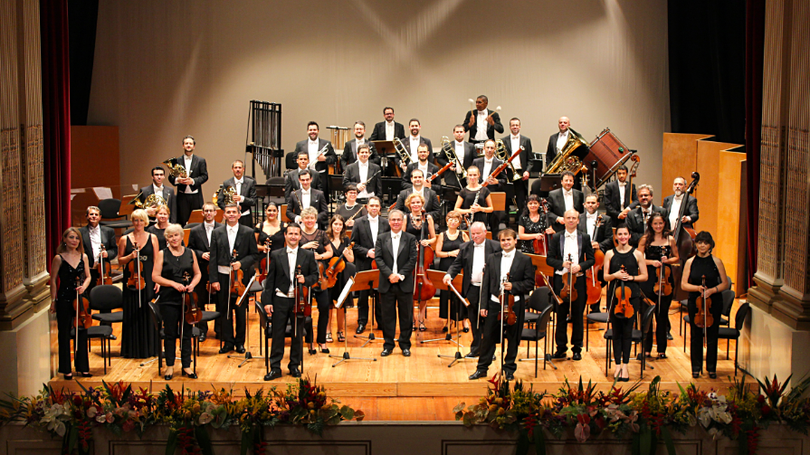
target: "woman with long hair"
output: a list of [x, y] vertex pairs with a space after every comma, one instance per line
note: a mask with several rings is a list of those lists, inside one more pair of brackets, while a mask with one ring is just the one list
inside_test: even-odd
[[[337, 284], [330, 289], [329, 293], [331, 305], [330, 310], [334, 309], [334, 303], [336, 302], [348, 279], [355, 274], [356, 269], [354, 265], [354, 253], [351, 247], [345, 228], [345, 220], [341, 215], [337, 214], [332, 217], [326, 231], [326, 237], [333, 251], [333, 257], [339, 257], [342, 255], [345, 262], [345, 269], [337, 276]], [[345, 341], [345, 313], [341, 310], [336, 309], [337, 331], [337, 341], [341, 342]], [[326, 342], [332, 342], [331, 324], [328, 323], [329, 329], [326, 335]], [[351, 299], [347, 299], [343, 306], [351, 304]]]
[[[301, 211], [302, 225], [300, 247], [314, 252], [315, 260], [326, 266], [333, 255], [332, 247], [324, 232], [317, 227], [318, 211], [313, 207], [308, 207]], [[329, 319], [329, 311], [331, 306], [328, 289], [321, 289], [320, 285], [316, 284], [309, 290], [317, 303], [318, 313], [317, 338], [316, 342], [319, 344], [322, 353], [328, 354], [329, 350], [326, 345], [326, 335]], [[311, 347], [311, 331], [309, 331], [307, 339]], [[309, 354], [316, 354], [315, 350], [310, 347]]]
[[[405, 204], [410, 210], [403, 221], [403, 230], [415, 236], [417, 240], [423, 248], [429, 248], [436, 240], [435, 228], [434, 221], [431, 215], [424, 211], [425, 201], [424, 197], [418, 193], [413, 193], [406, 198]], [[426, 315], [427, 301], [421, 301], [419, 307], [417, 315], [414, 319], [414, 330], [417, 330], [417, 320], [418, 322], [418, 330], [422, 332], [426, 331], [426, 327], [425, 323]]]
[[[462, 221], [462, 215], [454, 210], [448, 213], [446, 217], [447, 230], [438, 235], [436, 243], [436, 254], [440, 259], [438, 270], [447, 271], [459, 253], [461, 245], [469, 240], [467, 233], [458, 229]], [[469, 322], [467, 314], [467, 307], [461, 305], [456, 296], [451, 291], [441, 290], [440, 295], [440, 318], [447, 319], [442, 332], [453, 331], [456, 320], [463, 322], [465, 333], [469, 331]]]

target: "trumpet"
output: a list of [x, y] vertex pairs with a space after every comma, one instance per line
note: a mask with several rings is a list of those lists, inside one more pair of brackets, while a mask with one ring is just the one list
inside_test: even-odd
[[179, 177], [182, 178], [187, 178], [187, 173], [185, 167], [179, 164], [176, 158], [171, 158], [164, 161], [163, 163], [168, 167], [170, 175], [175, 178]]
[[[496, 149], [495, 156], [500, 160], [507, 163], [509, 167], [512, 171], [512, 181], [517, 181], [522, 179], [522, 174], [518, 173], [511, 161], [510, 156], [506, 151], [505, 146], [502, 140], [498, 139], [496, 142]], [[524, 148], [521, 146], [521, 151]]]
[[326, 153], [327, 150], [329, 146], [329, 145], [328, 141], [327, 143], [323, 148], [319, 150], [318, 154], [316, 156], [315, 160], [314, 160], [309, 164], [308, 168], [315, 170], [316, 165], [318, 162], [318, 158]]
[[395, 149], [400, 158], [401, 162], [408, 166], [411, 162], [411, 157], [403, 142], [398, 138], [393, 139]]
[[442, 138], [442, 150], [448, 160], [455, 166], [454, 169], [459, 181], [463, 185], [467, 176], [467, 172], [462, 163], [456, 154], [451, 142], [448, 137], [444, 136]]

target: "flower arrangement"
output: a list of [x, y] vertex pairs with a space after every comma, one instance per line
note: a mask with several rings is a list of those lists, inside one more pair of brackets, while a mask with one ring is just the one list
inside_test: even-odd
[[516, 381], [512, 387], [497, 374], [489, 381], [492, 385], [479, 403], [468, 407], [462, 402], [454, 408], [457, 420], [462, 420], [465, 425], [487, 424], [494, 428], [518, 433], [517, 455], [527, 454], [532, 445], [538, 455], [545, 454], [546, 432], [560, 439], [565, 430], [572, 429], [577, 441], [583, 442], [606, 431], [617, 438], [630, 437], [632, 454], [654, 454], [659, 440], [664, 443], [670, 455], [676, 454], [671, 432], [676, 431], [682, 433], [689, 428], [699, 426], [714, 438], [724, 435], [739, 442], [739, 452], [744, 455], [756, 453], [759, 430], [773, 423], [782, 423], [792, 430], [806, 434], [810, 420], [810, 398], [801, 398], [810, 385], [810, 378], [804, 380], [786, 394], [786, 386], [790, 379], [781, 384], [775, 376], [772, 380], [758, 381], [758, 390], [753, 391], [746, 385], [744, 376], [731, 387], [728, 395], [719, 395], [710, 391], [702, 391], [693, 384], [684, 388], [679, 385], [680, 394], [660, 390], [660, 377], [653, 378], [647, 391], [638, 391], [640, 382], [625, 390], [614, 385], [609, 392], [597, 391], [595, 385], [590, 382], [585, 386], [581, 378], [575, 387], [566, 380], [557, 393], [537, 392], [525, 389], [521, 381]]
[[40, 428], [62, 438], [63, 453], [89, 453], [94, 428], [103, 428], [117, 435], [132, 431], [140, 436], [152, 425], [168, 425], [170, 429], [166, 453], [174, 453], [179, 446], [183, 454], [213, 454], [208, 428], [225, 429], [237, 425], [242, 432], [241, 453], [245, 455], [250, 447], [257, 454], [265, 454], [262, 427], [283, 424], [304, 426], [313, 433], [321, 435], [326, 425], [335, 425], [344, 420], [363, 420], [364, 413], [327, 398], [325, 390], [307, 378], [288, 386], [284, 392], [273, 389], [266, 393], [261, 390], [241, 398], [234, 397], [232, 393], [223, 389], [217, 392], [184, 390], [176, 391], [169, 386], [154, 395], [143, 389], [136, 391], [126, 383], [103, 383], [103, 387], [87, 388], [80, 384], [82, 391], [77, 393], [54, 389], [47, 385], [38, 396], [0, 400], [0, 425], [13, 422], [20, 422]]

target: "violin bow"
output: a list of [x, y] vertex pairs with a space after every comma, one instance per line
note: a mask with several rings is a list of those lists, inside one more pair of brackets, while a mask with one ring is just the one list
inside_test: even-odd
[[136, 269], [138, 288], [138, 299], [139, 309], [142, 308], [142, 304], [141, 273], [141, 264], [138, 243], [134, 241], [134, 249], [136, 253], [136, 261], [137, 265]]
[[76, 356], [78, 352], [78, 342], [79, 334], [78, 336], [79, 328], [79, 312], [81, 304], [79, 292], [78, 290], [79, 286], [80, 279], [77, 275], [76, 280], [76, 296], [75, 323], [74, 330], [75, 334], [74, 347], [74, 356]]

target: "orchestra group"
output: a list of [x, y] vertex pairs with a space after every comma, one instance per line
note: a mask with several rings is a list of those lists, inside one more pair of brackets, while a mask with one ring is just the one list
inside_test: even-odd
[[[86, 209], [87, 226], [66, 229], [51, 268], [51, 310], [58, 320], [59, 372], [71, 379], [71, 337], [77, 374], [90, 377], [86, 330], [76, 323], [84, 311], [80, 300], [105, 280], [105, 264], [116, 258], [124, 273], [121, 357], [144, 358], [158, 355], [162, 338], [167, 380], [174, 375], [176, 341], [180, 338], [181, 375], [197, 378], [191, 367], [191, 338], [195, 332], [204, 343], [212, 328], [222, 354], [246, 352], [247, 287], [253, 282], [261, 283], [259, 312], [273, 325], [267, 381], [281, 377], [287, 325], [293, 326], [288, 367], [291, 376], [300, 377], [305, 344], [310, 354], [329, 353], [328, 342], [344, 342], [351, 327], [358, 336], [374, 325], [383, 330], [382, 357], [391, 356], [397, 346], [404, 357], [411, 356], [413, 331], [426, 332], [427, 304], [435, 291], [425, 298], [426, 269], [444, 270], [438, 316], [445, 320], [442, 332], [473, 332], [467, 358], [479, 360], [470, 380], [486, 377], [498, 343], [502, 343], [501, 370], [508, 381], [514, 378], [517, 352], [529, 299], [543, 279], [550, 289], [557, 322], [552, 359], [581, 361], [586, 307], [590, 315], [605, 311], [613, 334], [614, 379], [628, 382], [632, 331], [650, 305], [655, 319], [639, 356], [651, 356], [654, 339], [659, 359], [665, 359], [670, 327], [668, 313], [676, 287], [688, 293], [693, 377], [703, 372], [703, 331], [706, 327], [706, 372], [716, 378], [718, 328], [722, 306], [721, 292], [730, 286], [722, 261], [711, 253], [715, 242], [707, 231], [694, 236], [695, 254], [687, 259], [676, 238], [680, 229], [691, 231], [699, 216], [697, 201], [689, 192], [686, 179], [678, 177], [661, 207], [653, 205], [653, 188], [646, 184], [635, 185], [625, 164], [617, 167], [614, 179], [594, 193], [576, 168], [557, 171], [559, 189], [544, 190], [537, 179], [529, 186], [530, 170], [548, 171], [576, 136], [567, 117], [561, 117], [544, 154], [533, 152], [531, 140], [522, 134], [520, 118], [509, 119], [509, 133], [496, 140], [505, 130], [497, 110], [488, 109], [488, 99], [482, 95], [439, 148], [420, 134], [420, 120], [411, 118], [407, 126], [394, 121], [394, 109], [388, 106], [367, 139], [364, 122], [356, 122], [339, 158], [330, 142], [319, 137], [319, 124], [309, 121], [307, 135], [286, 158], [284, 185], [285, 212], [274, 202], [263, 204], [242, 160], [232, 162], [233, 177], [222, 183], [215, 204], [202, 195], [208, 175], [206, 160], [195, 153], [195, 138], [183, 137], [183, 155], [151, 170], [152, 184], [141, 188], [131, 220], [133, 227], [117, 239], [114, 230], [100, 224], [101, 212], [95, 205]], [[356, 305], [352, 297], [338, 310], [342, 289], [356, 273], [377, 269], [379, 287], [356, 292], [357, 321], [346, 321], [345, 307]], [[215, 305], [220, 316], [212, 321], [189, 320], [189, 302]], [[386, 200], [384, 182], [401, 176], [401, 191]], [[540, 276], [531, 258], [542, 255], [553, 276]], [[317, 306], [317, 323], [303, 320], [301, 305]], [[508, 192], [507, 210], [496, 210], [493, 193]], [[335, 168], [342, 170], [342, 189], [328, 187]], [[394, 141], [396, 152], [376, 150], [378, 141]], [[591, 284], [608, 287], [594, 300], [589, 297]], [[186, 225], [193, 210], [202, 210], [202, 222]], [[324, 271], [339, 267], [336, 281], [324, 279]], [[162, 331], [153, 323], [153, 312], [158, 310]], [[215, 220], [219, 208], [225, 213], [222, 225]], [[459, 273], [463, 275], [458, 289], [452, 286]], [[532, 168], [539, 156], [541, 169]], [[183, 228], [190, 229], [185, 244]]]

